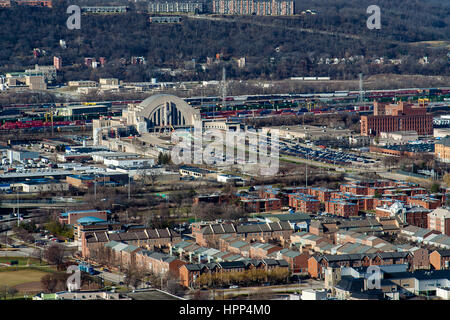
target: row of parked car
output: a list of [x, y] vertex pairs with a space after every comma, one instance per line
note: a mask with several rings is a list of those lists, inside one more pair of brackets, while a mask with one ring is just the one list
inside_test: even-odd
[[375, 161], [367, 157], [363, 156], [357, 156], [353, 154], [336, 151], [328, 149], [319, 150], [315, 150], [311, 148], [298, 145], [289, 146], [285, 145], [280, 148], [280, 152], [294, 156], [326, 163], [334, 164], [339, 165], [349, 165], [355, 162], [360, 163], [374, 163]]

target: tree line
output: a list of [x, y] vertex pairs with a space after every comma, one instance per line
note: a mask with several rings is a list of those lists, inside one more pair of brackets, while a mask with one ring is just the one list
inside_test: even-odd
[[[411, 42], [446, 40], [449, 33], [449, 7], [447, 3], [421, 3], [411, 0], [405, 0], [400, 4], [385, 0], [379, 4], [382, 9], [382, 30], [370, 31], [364, 26], [367, 18], [365, 11], [370, 1], [344, 0], [310, 1], [297, 2], [298, 9], [315, 9], [319, 14], [312, 16], [276, 17], [227, 17], [227, 22], [195, 19], [184, 16], [181, 24], [153, 24], [148, 21], [148, 14], [133, 11], [116, 15], [82, 15], [81, 30], [69, 30], [66, 26], [68, 1], [58, 1], [52, 9], [24, 7], [0, 9], [0, 36], [2, 43], [0, 50], [0, 72], [18, 71], [36, 64], [45, 65], [52, 64], [54, 54], [63, 57], [63, 70], [58, 76], [58, 82], [64, 82], [76, 79], [96, 80], [101, 77], [115, 77], [127, 81], [148, 81], [153, 77], [162, 81], [205, 80], [220, 79], [222, 66], [226, 66], [228, 78], [247, 79], [281, 79], [293, 76], [328, 76], [338, 79], [354, 79], [359, 72], [366, 74], [392, 73], [405, 74], [449, 75], [450, 65], [445, 46], [438, 43], [432, 48], [425, 44], [410, 45]], [[157, 68], [183, 69], [185, 61], [205, 62], [207, 57], [214, 57], [216, 53], [224, 53], [223, 63], [208, 66], [205, 71], [198, 63], [193, 70], [175, 75], [162, 72]], [[356, 55], [364, 55], [364, 61], [335, 65], [317, 64], [320, 58], [332, 57], [347, 58]], [[404, 59], [401, 65], [373, 65], [369, 61], [381, 56]], [[84, 57], [106, 57], [106, 67], [93, 69], [84, 65]], [[144, 65], [133, 65], [129, 63], [132, 56], [144, 56], [148, 62]], [[243, 68], [238, 68], [231, 58], [247, 57], [248, 64]], [[424, 66], [417, 63], [418, 59], [427, 55], [431, 62]], [[32, 54], [35, 47], [46, 52], [35, 59]], [[59, 39], [67, 41], [67, 49], [60, 47]], [[340, 36], [342, 32], [353, 37]], [[303, 28], [314, 32], [302, 32]], [[120, 59], [126, 59], [127, 63], [123, 64]], [[428, 18], [422, 18], [425, 11]]]

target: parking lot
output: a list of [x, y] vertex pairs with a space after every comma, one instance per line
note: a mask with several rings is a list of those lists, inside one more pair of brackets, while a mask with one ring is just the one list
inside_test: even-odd
[[329, 149], [314, 149], [311, 147], [306, 147], [298, 144], [288, 143], [280, 141], [280, 153], [315, 161], [336, 165], [347, 166], [357, 164], [372, 164], [376, 162], [372, 159], [365, 156], [342, 152]]

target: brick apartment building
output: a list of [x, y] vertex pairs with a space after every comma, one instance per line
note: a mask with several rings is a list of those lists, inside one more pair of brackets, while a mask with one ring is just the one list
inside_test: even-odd
[[375, 198], [369, 196], [359, 195], [354, 195], [349, 193], [345, 193], [335, 192], [336, 193], [332, 193], [330, 201], [337, 201], [339, 200], [354, 204], [356, 205], [359, 211], [368, 210], [373, 210], [376, 200]]
[[340, 230], [347, 231], [351, 231], [373, 235], [390, 234], [395, 234], [400, 232], [400, 225], [401, 225], [396, 217], [386, 218], [376, 218], [369, 218], [362, 220], [356, 220], [352, 221], [344, 220], [340, 221], [335, 219], [331, 219], [322, 221], [316, 220], [312, 220], [308, 231], [312, 234], [328, 238], [334, 241], [335, 233]]
[[290, 271], [294, 273], [307, 273], [308, 269], [308, 261], [310, 257], [309, 251], [301, 252], [285, 248], [281, 250], [276, 251], [269, 255], [270, 258], [275, 259], [281, 260], [282, 259], [286, 261], [289, 265]]
[[312, 196], [317, 198], [322, 203], [330, 200], [332, 193], [337, 191], [332, 189], [322, 188], [313, 187], [306, 190], [308, 190], [308, 194]]
[[281, 199], [275, 198], [261, 198], [245, 197], [241, 197], [240, 203], [243, 208], [245, 212], [254, 213], [266, 212], [275, 211], [281, 210], [282, 204]]
[[336, 215], [348, 218], [348, 217], [353, 216], [358, 216], [358, 209], [359, 209], [358, 205], [353, 203], [339, 200], [330, 200], [332, 201], [325, 202], [325, 212]]
[[187, 263], [173, 256], [164, 253], [146, 250], [142, 250], [136, 254], [136, 264], [155, 274], [160, 275], [170, 274], [174, 276], [178, 279], [179, 277], [179, 268]]
[[420, 206], [426, 209], [432, 210], [437, 208], [441, 206], [442, 204], [442, 200], [437, 198], [425, 196], [423, 195], [415, 195], [417, 196], [413, 196], [407, 197], [406, 202], [411, 205]]
[[429, 254], [430, 264], [435, 270], [450, 269], [450, 250], [436, 250]]
[[409, 251], [411, 251], [413, 255], [412, 265], [413, 265], [414, 270], [425, 269], [429, 269], [430, 267], [430, 255], [428, 249], [416, 247]]
[[250, 258], [257, 259], [262, 259], [267, 258], [273, 253], [282, 250], [283, 248], [279, 246], [267, 243], [263, 243], [257, 242], [256, 243], [252, 243], [250, 246], [249, 254]]
[[327, 237], [321, 236], [303, 231], [292, 234], [290, 239], [292, 244], [299, 244], [303, 247], [309, 247], [313, 248], [317, 246], [321, 243], [332, 244], [333, 240]]
[[435, 230], [439, 232], [448, 236], [450, 236], [450, 210], [445, 208], [438, 208], [434, 210], [428, 215], [428, 229]]
[[406, 205], [400, 202], [395, 202], [390, 206], [376, 207], [375, 211], [376, 217], [384, 217], [399, 216], [404, 223], [422, 228], [427, 228], [428, 224], [428, 216], [431, 211], [427, 209], [420, 206]]
[[281, 240], [285, 240], [289, 239], [294, 230], [293, 229], [289, 222], [280, 221], [282, 222], [251, 224], [241, 224], [225, 223], [215, 224], [193, 225], [192, 229], [192, 233], [195, 238], [198, 245], [205, 246], [215, 242], [219, 242], [220, 237], [227, 234], [232, 235], [238, 239], [245, 241], [257, 241], [266, 242], [272, 239]]
[[426, 111], [426, 107], [416, 106], [412, 104], [404, 102], [400, 102], [397, 104], [389, 104], [374, 102], [374, 115], [365, 116], [367, 115], [361, 116], [361, 135], [368, 136], [380, 135], [381, 132], [408, 131], [415, 131], [420, 135], [433, 135], [433, 116]]
[[390, 244], [386, 241], [381, 239], [375, 236], [371, 236], [365, 235], [361, 233], [350, 231], [345, 231], [341, 230], [335, 233], [335, 239], [334, 243], [336, 244], [355, 243], [359, 243], [367, 246], [374, 247], [375, 247], [379, 246], [383, 244]]
[[308, 263], [308, 272], [311, 277], [316, 278], [323, 278], [325, 269], [330, 266], [357, 267], [375, 265], [403, 264], [407, 263], [412, 267], [413, 258], [413, 254], [409, 252], [378, 252], [380, 253], [364, 254], [354, 254], [332, 255], [315, 255], [309, 258]]
[[167, 228], [165, 229], [154, 229], [146, 228], [138, 231], [119, 232], [113, 233], [103, 232], [83, 233], [81, 241], [81, 251], [83, 257], [90, 257], [90, 251], [100, 248], [105, 244], [111, 241], [121, 242], [134, 245], [139, 247], [143, 247], [150, 249], [157, 247], [168, 246], [166, 245], [177, 243], [181, 241], [181, 235]]
[[313, 196], [301, 193], [293, 193], [295, 194], [290, 194], [288, 195], [289, 201], [289, 207], [293, 209], [297, 212], [308, 213], [312, 213], [317, 214], [320, 210], [320, 201]]
[[450, 137], [448, 136], [444, 138], [437, 141], [436, 140], [435, 147], [435, 158], [442, 162], [449, 163], [450, 161]]
[[120, 222], [110, 221], [94, 221], [84, 222], [82, 219], [80, 222], [78, 221], [75, 223], [73, 225], [74, 240], [81, 242], [83, 233], [104, 232], [110, 231], [114, 232], [121, 230], [122, 225]]
[[228, 241], [223, 239], [224, 238], [219, 239], [222, 241], [222, 245], [220, 245], [221, 251], [225, 251], [236, 254], [241, 255], [244, 257], [249, 257], [250, 255], [250, 243], [249, 243], [245, 241], [239, 240], [237, 238], [231, 237], [233, 238], [228, 239]]
[[231, 262], [206, 263], [204, 264], [187, 264], [183, 265], [179, 268], [180, 280], [180, 284], [185, 287], [191, 287], [195, 286], [195, 280], [201, 275], [207, 273], [213, 274], [216, 273], [241, 272], [253, 269], [272, 270], [276, 268], [288, 269], [289, 267], [288, 263], [284, 260], [264, 259], [260, 260], [254, 259], [249, 259], [247, 260], [243, 260]]
[[220, 204], [226, 201], [227, 199], [226, 195], [220, 194], [210, 194], [208, 195], [199, 195], [194, 197], [193, 200], [193, 204], [206, 203]]
[[349, 193], [355, 195], [367, 195], [369, 187], [360, 185], [358, 184], [341, 184], [340, 187], [340, 191], [343, 193]]
[[109, 249], [111, 254], [110, 256], [112, 261], [116, 264], [121, 266], [136, 265], [136, 254], [142, 249], [133, 245], [115, 241], [111, 241], [104, 244], [104, 247]]

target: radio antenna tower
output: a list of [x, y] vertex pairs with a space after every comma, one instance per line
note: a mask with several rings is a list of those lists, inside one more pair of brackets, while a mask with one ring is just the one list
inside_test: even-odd
[[227, 94], [226, 81], [226, 71], [225, 67], [223, 67], [222, 78], [221, 86], [222, 100], [222, 108], [225, 108], [226, 106], [226, 98]]
[[364, 100], [364, 96], [363, 83], [363, 74], [361, 73], [359, 73], [359, 103], [362, 104], [363, 104]]

